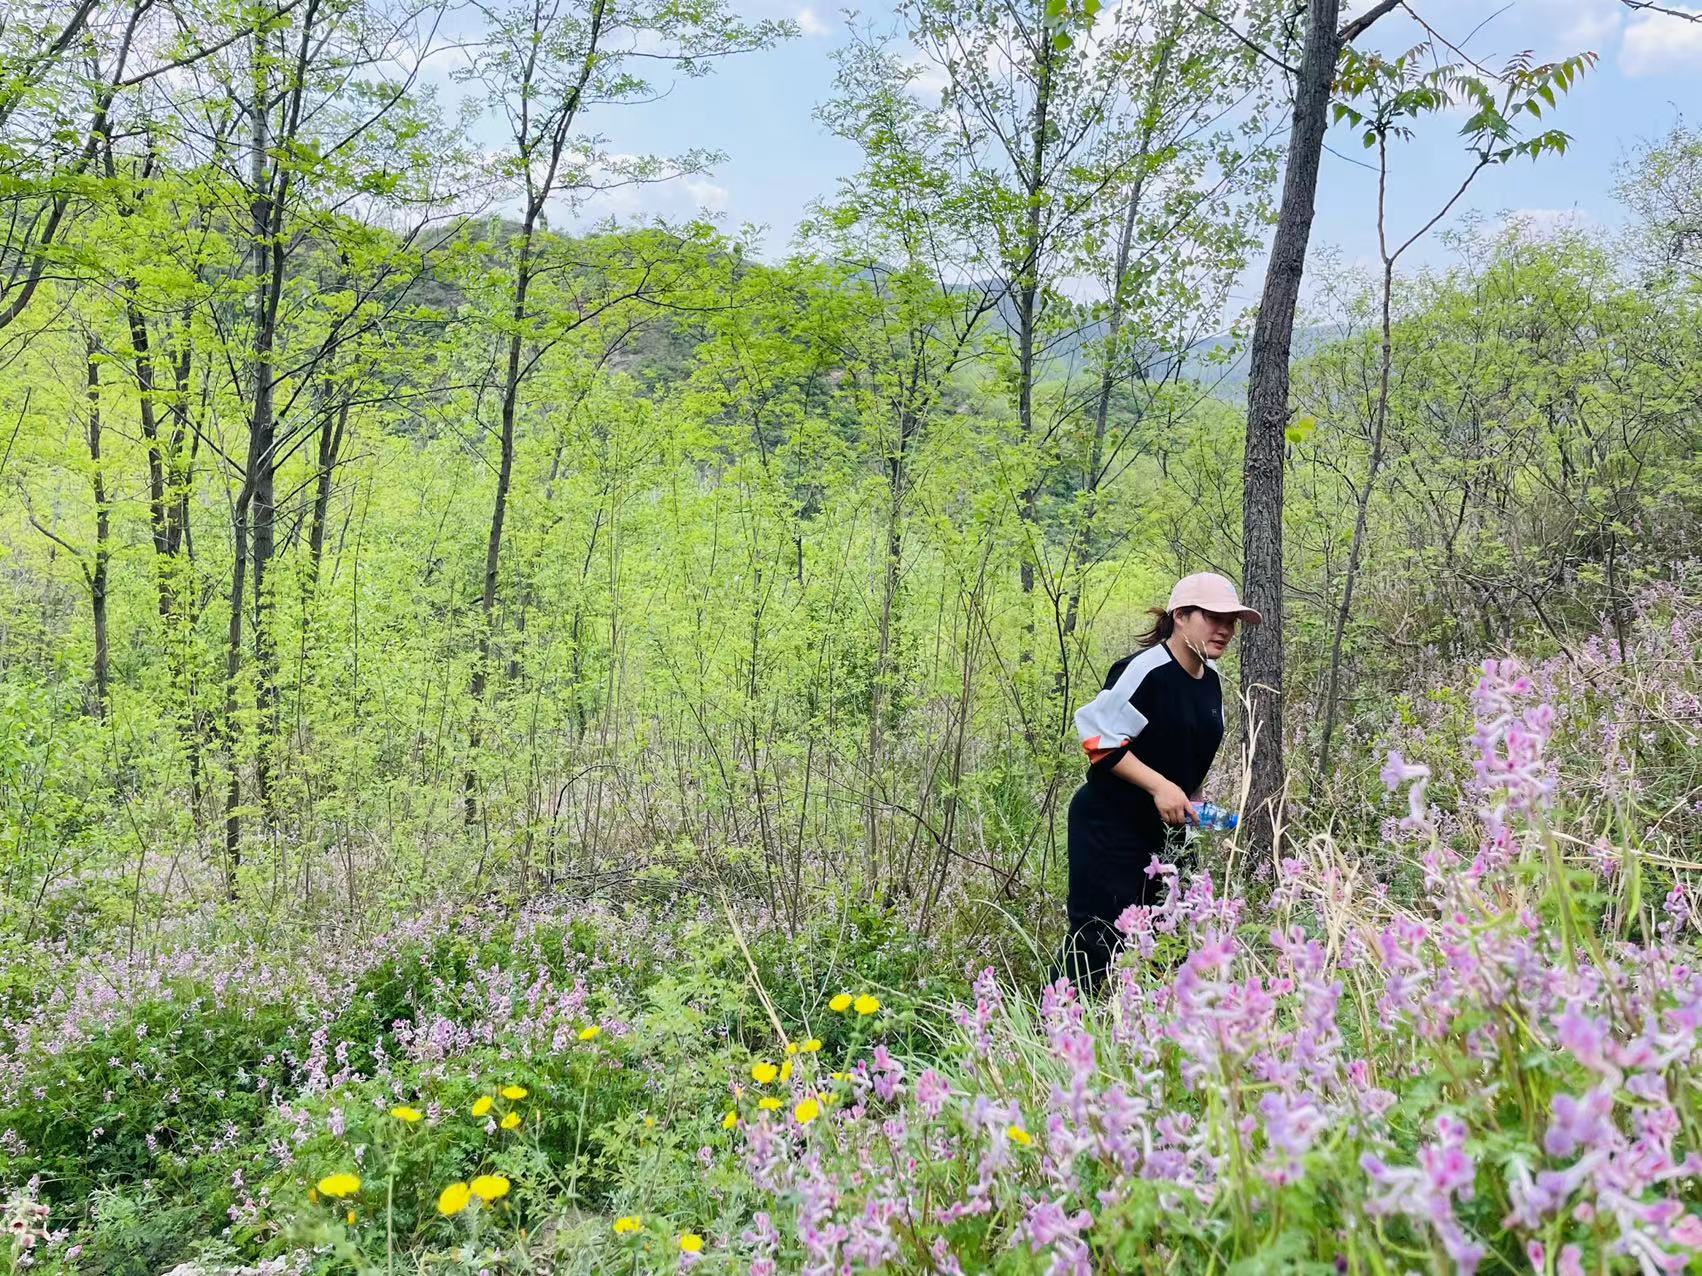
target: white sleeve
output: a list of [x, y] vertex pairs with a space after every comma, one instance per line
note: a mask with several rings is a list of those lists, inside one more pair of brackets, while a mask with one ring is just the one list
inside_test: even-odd
[[[1075, 713], [1075, 722], [1082, 745], [1091, 759], [1129, 744], [1147, 726], [1147, 719], [1131, 702], [1142, 681], [1164, 658], [1163, 648], [1154, 648], [1131, 659], [1113, 685], [1099, 693]], [[1159, 653], [1158, 658], [1152, 658], [1153, 651]]]

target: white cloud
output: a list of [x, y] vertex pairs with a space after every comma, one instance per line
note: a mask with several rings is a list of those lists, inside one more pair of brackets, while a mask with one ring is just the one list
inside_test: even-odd
[[811, 7], [805, 7], [798, 11], [795, 19], [801, 34], [806, 37], [821, 37], [831, 33], [832, 28], [820, 19]]
[[1598, 219], [1583, 209], [1523, 208], [1503, 212], [1497, 224], [1497, 230], [1503, 232], [1516, 228], [1530, 239], [1549, 239], [1562, 235], [1595, 229], [1602, 225]]
[[1569, 21], [1555, 29], [1559, 47], [1570, 52], [1582, 50], [1600, 51], [1611, 43], [1623, 25], [1625, 11], [1617, 0], [1568, 0], [1564, 5], [1549, 5], [1549, 9], [1560, 9], [1553, 16], [1558, 19], [1563, 13]]
[[653, 179], [635, 180], [633, 171], [644, 163], [640, 157], [615, 153], [592, 165], [586, 177], [601, 188], [574, 201], [570, 213], [571, 220], [583, 226], [613, 218], [619, 221], [644, 221], [655, 216], [675, 220], [725, 212], [730, 204], [730, 192], [702, 172], [670, 175], [652, 174]]
[[906, 86], [910, 94], [929, 107], [938, 105], [942, 94], [950, 87], [951, 77], [947, 69], [932, 59], [924, 58], [912, 65], [912, 75]]
[[688, 198], [693, 201], [700, 210], [710, 213], [725, 212], [731, 195], [726, 188], [706, 178], [694, 177], [684, 181], [683, 188]]
[[[1689, 21], [1675, 15], [1641, 10], [1626, 28], [1618, 59], [1620, 70], [1629, 77], [1702, 70], [1702, 20]], [[1702, 9], [1687, 9], [1680, 5], [1672, 5], [1675, 11], [1694, 14], [1702, 19]]]
[[[1604, 56], [1611, 56], [1628, 13], [1620, 0], [1519, 0], [1515, 3], [1488, 4], [1483, 0], [1432, 0], [1423, 7], [1427, 20], [1451, 40], [1459, 42], [1467, 56], [1493, 69], [1521, 51], [1529, 51], [1537, 62], [1556, 60], [1589, 50]], [[1376, 25], [1372, 43], [1388, 52], [1399, 51], [1425, 35], [1397, 12]], [[1446, 60], [1454, 60], [1445, 48], [1437, 51]], [[1678, 0], [1695, 4], [1698, 0]]]

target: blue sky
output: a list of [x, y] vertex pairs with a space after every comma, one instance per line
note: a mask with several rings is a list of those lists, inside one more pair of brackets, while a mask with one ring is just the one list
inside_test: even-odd
[[[593, 210], [623, 216], [680, 215], [706, 209], [730, 229], [752, 222], [766, 227], [766, 256], [784, 254], [806, 206], [857, 164], [856, 148], [826, 134], [813, 110], [832, 90], [832, 51], [846, 39], [846, 14], [792, 0], [734, 0], [746, 18], [793, 18], [804, 34], [774, 49], [727, 62], [707, 79], [678, 81], [660, 102], [606, 112], [595, 124], [614, 152], [665, 154], [706, 147], [727, 155], [711, 174], [662, 186], [615, 192]], [[1612, 192], [1616, 165], [1642, 141], [1664, 134], [1682, 111], [1702, 106], [1702, 25], [1648, 12], [1633, 13], [1615, 0], [1516, 0], [1505, 6], [1465, 0], [1413, 0], [1430, 25], [1487, 66], [1526, 49], [1543, 61], [1591, 49], [1601, 61], [1562, 101], [1551, 122], [1574, 136], [1568, 154], [1485, 171], [1449, 222], [1471, 209], [1492, 218], [1519, 212], [1542, 226], [1566, 217], [1613, 227], [1623, 218]], [[1335, 129], [1323, 164], [1313, 244], [1334, 247], [1349, 265], [1375, 261], [1375, 178], [1353, 133]], [[1391, 183], [1391, 233], [1402, 238], [1434, 213], [1470, 166], [1456, 135], [1460, 116], [1443, 115], [1422, 122], [1418, 136], [1394, 156]], [[1378, 24], [1367, 43], [1386, 51], [1400, 51], [1423, 37], [1413, 20], [1398, 11]], [[1415, 265], [1445, 260], [1447, 250], [1433, 236], [1405, 258]], [[1231, 306], [1254, 300], [1259, 271], [1252, 270]], [[874, 7], [862, 13], [877, 24], [893, 22], [891, 10]]]

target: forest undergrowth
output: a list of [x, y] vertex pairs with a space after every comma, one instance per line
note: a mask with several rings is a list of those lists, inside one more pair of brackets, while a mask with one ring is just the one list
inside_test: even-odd
[[1697, 1201], [1702, 985], [1695, 852], [1702, 826], [1702, 611], [1684, 577], [1641, 594], [1629, 625], [1529, 664], [1491, 660], [1475, 673], [1418, 668], [1383, 737], [1346, 749], [1332, 798], [1297, 817], [1280, 864], [1224, 877], [1235, 841], [1200, 842], [1192, 877], [1166, 865], [1163, 903], [1126, 913], [1124, 963], [1101, 1001], [1041, 983], [1053, 932], [1012, 913], [1005, 943], [971, 945], [949, 925], [924, 939], [902, 914], [860, 901], [855, 880], [811, 903], [802, 929], [739, 897], [668, 902], [562, 893], [514, 904], [453, 898], [360, 928], [239, 933], [215, 912], [181, 919], [155, 943], [115, 926], [103, 950], [40, 942], [6, 952], [0, 1077], [0, 1148], [13, 1270], [153, 1273], [187, 1261], [204, 1270], [554, 1272], [1530, 1271], [1551, 1274], [1685, 1271], [1702, 1248]]
[[[813, 12], [674, 0], [11, 0], [0, 9], [0, 1207], [0, 1276], [542, 1276], [687, 1270], [751, 1273], [1681, 1272], [1702, 1252], [1698, 1091], [1702, 842], [1702, 132], [1676, 115], [1606, 115], [1634, 29], [1684, 48], [1697, 13], [1627, 0], [1621, 58], [1538, 14], [1542, 46], [1487, 66], [1432, 5], [1318, 0], [905, 0], [831, 30]], [[1082, 771], [1071, 719], [1179, 576], [1221, 571], [1264, 616], [1224, 657], [1226, 737], [1207, 795], [1244, 811], [1247, 835], [1203, 838], [1157, 866], [1163, 902], [1125, 914], [1126, 958], [1100, 1001], [1044, 984], [1063, 921], [1065, 812]], [[742, 98], [817, 153], [786, 178], [787, 225], [757, 226], [740, 191], [708, 181], [736, 154], [793, 155], [734, 126]], [[1587, 216], [1495, 213], [1561, 162]], [[1610, 215], [1599, 124], [1625, 121]], [[817, 100], [768, 105], [804, 65]]]

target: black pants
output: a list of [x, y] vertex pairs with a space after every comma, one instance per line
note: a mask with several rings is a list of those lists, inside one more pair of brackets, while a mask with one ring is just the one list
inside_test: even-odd
[[1090, 782], [1077, 791], [1069, 806], [1067, 839], [1069, 864], [1068, 933], [1054, 963], [1051, 979], [1069, 978], [1084, 996], [1099, 990], [1122, 938], [1115, 926], [1116, 919], [1131, 905], [1157, 903], [1161, 884], [1146, 873], [1147, 866], [1164, 848], [1137, 834], [1123, 812], [1107, 803], [1104, 793]]
[[1060, 979], [1068, 979], [1084, 997], [1096, 993], [1102, 985], [1121, 938], [1112, 924], [1102, 918], [1071, 913], [1068, 918], [1069, 930], [1054, 961], [1048, 982], [1055, 983]]

